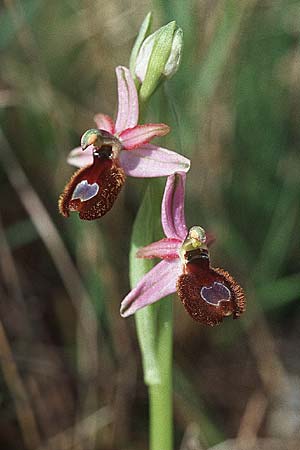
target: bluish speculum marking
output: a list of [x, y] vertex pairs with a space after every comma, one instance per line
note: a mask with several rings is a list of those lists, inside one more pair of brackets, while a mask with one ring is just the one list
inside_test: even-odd
[[84, 180], [77, 184], [77, 185], [73, 192], [71, 200], [79, 199], [79, 200], [83, 202], [89, 200], [97, 195], [97, 194], [99, 190], [99, 185], [95, 182], [91, 184], [89, 184], [87, 180]]
[[231, 300], [231, 293], [229, 289], [221, 283], [217, 282], [215, 282], [210, 286], [209, 287], [203, 286], [201, 289], [200, 293], [203, 300], [210, 304], [214, 306], [219, 306], [221, 302], [227, 301], [225, 302], [227, 302]]

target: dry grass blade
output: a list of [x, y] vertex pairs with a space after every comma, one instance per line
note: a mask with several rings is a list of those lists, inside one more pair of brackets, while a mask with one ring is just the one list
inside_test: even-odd
[[0, 246], [1, 250], [0, 261], [0, 266], [3, 277], [8, 290], [11, 297], [15, 299], [16, 303], [20, 305], [25, 306], [22, 290], [20, 285], [17, 271], [10, 249], [9, 245], [6, 239], [5, 233], [3, 227], [2, 220], [0, 214]]
[[113, 420], [112, 413], [109, 407], [102, 407], [102, 408], [91, 414], [87, 417], [81, 420], [81, 422], [76, 425], [76, 430], [72, 427], [71, 427], [49, 439], [47, 444], [42, 446], [37, 449], [40, 450], [47, 450], [55, 448], [61, 448], [65, 450], [76, 450], [80, 447], [81, 449], [81, 443], [76, 441], [74, 437], [79, 431], [83, 439], [89, 437], [93, 432], [96, 426], [98, 431], [104, 427], [110, 424]]
[[95, 312], [92, 306], [91, 301], [78, 272], [56, 228], [47, 211], [29, 181], [1, 130], [0, 131], [0, 143], [1, 147], [0, 158], [1, 162], [10, 182], [18, 194], [23, 205], [30, 217], [49, 253], [59, 273], [67, 291], [71, 299], [78, 316], [78, 322], [81, 329], [81, 348], [88, 356], [84, 361], [88, 364], [85, 368], [85, 374], [87, 374], [93, 379], [97, 373], [98, 367], [98, 325]]
[[19, 373], [15, 362], [13, 356], [6, 333], [1, 321], [0, 323], [0, 357], [3, 374], [7, 385], [12, 395], [15, 405], [17, 418], [20, 426], [25, 446], [28, 450], [32, 450], [38, 447], [41, 441], [40, 438], [37, 423], [28, 397], [26, 388]]
[[[267, 439], [258, 439], [256, 445], [251, 450], [299, 450], [299, 440], [294, 440], [290, 442], [286, 442], [285, 440], [273, 439], [265, 438]], [[231, 439], [209, 448], [208, 450], [244, 450], [245, 447], [242, 447], [237, 444], [237, 440]]]
[[0, 154], [0, 159], [10, 182], [17, 192], [24, 207], [28, 213], [48, 251], [61, 277], [67, 291], [79, 316], [82, 320], [81, 323], [89, 346], [89, 351], [94, 350], [93, 355], [90, 352], [90, 357], [94, 356], [95, 364], [97, 360], [97, 352], [95, 352], [95, 337], [97, 333], [97, 323], [91, 301], [78, 272], [70, 257], [68, 252], [50, 216], [30, 183], [1, 130], [0, 131], [0, 143], [2, 148]]
[[288, 390], [289, 384], [289, 378], [280, 358], [277, 347], [272, 334], [263, 314], [257, 303], [255, 306], [258, 312], [254, 329], [253, 328], [247, 329], [249, 342], [250, 347], [257, 362], [258, 371], [265, 389], [271, 398], [275, 397], [280, 393]]
[[200, 438], [201, 434], [200, 427], [195, 423], [191, 423], [187, 428], [184, 435], [180, 448], [180, 450], [203, 450], [203, 446], [201, 445]]
[[237, 439], [237, 446], [242, 448], [246, 450], [254, 449], [257, 439], [257, 434], [260, 427], [264, 418], [267, 406], [267, 399], [262, 392], [255, 392], [250, 398], [248, 402], [243, 416], [241, 420], [240, 427]]

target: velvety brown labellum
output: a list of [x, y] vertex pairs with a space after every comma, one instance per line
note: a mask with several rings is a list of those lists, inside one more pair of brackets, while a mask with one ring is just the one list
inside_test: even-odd
[[[79, 218], [86, 220], [93, 220], [102, 217], [111, 209], [125, 181], [125, 175], [124, 170], [118, 165], [118, 160], [102, 157], [94, 156], [94, 161], [92, 165], [79, 169], [70, 179], [59, 199], [59, 211], [63, 216], [68, 217], [71, 210], [79, 212]], [[83, 189], [78, 189], [81, 187], [90, 189], [91, 195], [82, 194]], [[78, 191], [78, 195], [73, 197]], [[83, 202], [82, 198], [86, 198]]]
[[200, 257], [194, 261], [186, 264], [185, 269], [185, 273], [180, 276], [177, 282], [177, 292], [185, 308], [193, 319], [206, 325], [213, 326], [220, 324], [225, 316], [232, 315], [234, 319], [238, 318], [245, 310], [245, 296], [242, 289], [227, 271], [219, 268], [210, 268], [209, 259], [207, 254], [202, 258]]

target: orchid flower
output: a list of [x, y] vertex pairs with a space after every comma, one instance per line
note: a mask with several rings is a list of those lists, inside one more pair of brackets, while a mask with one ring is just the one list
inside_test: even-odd
[[171, 129], [164, 123], [138, 125], [139, 108], [137, 91], [129, 70], [119, 65], [116, 69], [118, 85], [118, 110], [116, 122], [110, 117], [104, 114], [97, 114], [94, 118], [97, 128], [91, 129], [84, 133], [81, 140], [81, 146], [74, 149], [70, 152], [68, 160], [70, 164], [80, 168], [72, 177], [61, 196], [59, 202], [59, 210], [67, 218], [70, 211], [78, 211], [81, 219], [91, 220], [101, 217], [110, 210], [124, 183], [127, 175], [135, 177], [155, 177], [166, 176], [179, 171], [188, 172], [191, 162], [186, 158], [170, 150], [149, 143], [154, 137], [166, 135]]
[[207, 325], [213, 326], [219, 324], [225, 316], [232, 315], [234, 319], [239, 317], [245, 309], [245, 297], [242, 289], [228, 272], [221, 268], [211, 268], [208, 247], [213, 239], [211, 235], [205, 233], [204, 229], [198, 226], [193, 226], [188, 232], [185, 221], [184, 208], [185, 173], [181, 173], [168, 176], [162, 204], [161, 217], [162, 226], [166, 237], [138, 250], [137, 257], [142, 258], [162, 258], [160, 262], [146, 274], [123, 300], [121, 304], [121, 316], [126, 317], [176, 291], [185, 308], [192, 318]]

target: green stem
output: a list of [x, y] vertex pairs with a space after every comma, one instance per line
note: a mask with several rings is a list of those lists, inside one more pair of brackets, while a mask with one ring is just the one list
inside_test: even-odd
[[[139, 343], [142, 355], [144, 379], [149, 391], [150, 415], [150, 450], [172, 450], [173, 446], [172, 388], [172, 298], [166, 297], [158, 302], [140, 310], [135, 315]], [[134, 287], [142, 276], [150, 270], [153, 265], [151, 260], [135, 258], [137, 249], [161, 238], [160, 209], [162, 197], [162, 186], [160, 180], [150, 180], [145, 195], [136, 218], [133, 230], [130, 257], [130, 274], [131, 286]]]
[[[135, 313], [136, 326], [139, 344], [141, 350], [145, 383], [148, 387], [150, 416], [150, 450], [173, 450], [173, 442], [172, 362], [173, 331], [172, 326], [172, 298], [168, 297]], [[160, 179], [148, 181], [148, 186], [134, 224], [132, 238], [130, 256], [130, 276], [131, 286], [134, 287], [144, 274], [151, 270], [154, 261], [136, 259], [136, 250], [161, 238], [162, 233], [160, 219], [162, 196], [164, 185]], [[149, 96], [142, 97], [140, 91], [139, 96], [140, 116], [144, 115], [147, 102]]]
[[173, 390], [172, 369], [173, 316], [172, 311], [172, 297], [167, 297], [162, 300], [156, 305], [158, 309], [157, 344], [157, 358], [161, 380], [159, 384], [153, 384], [149, 386], [150, 416], [150, 450], [173, 450], [173, 403], [172, 394]]

